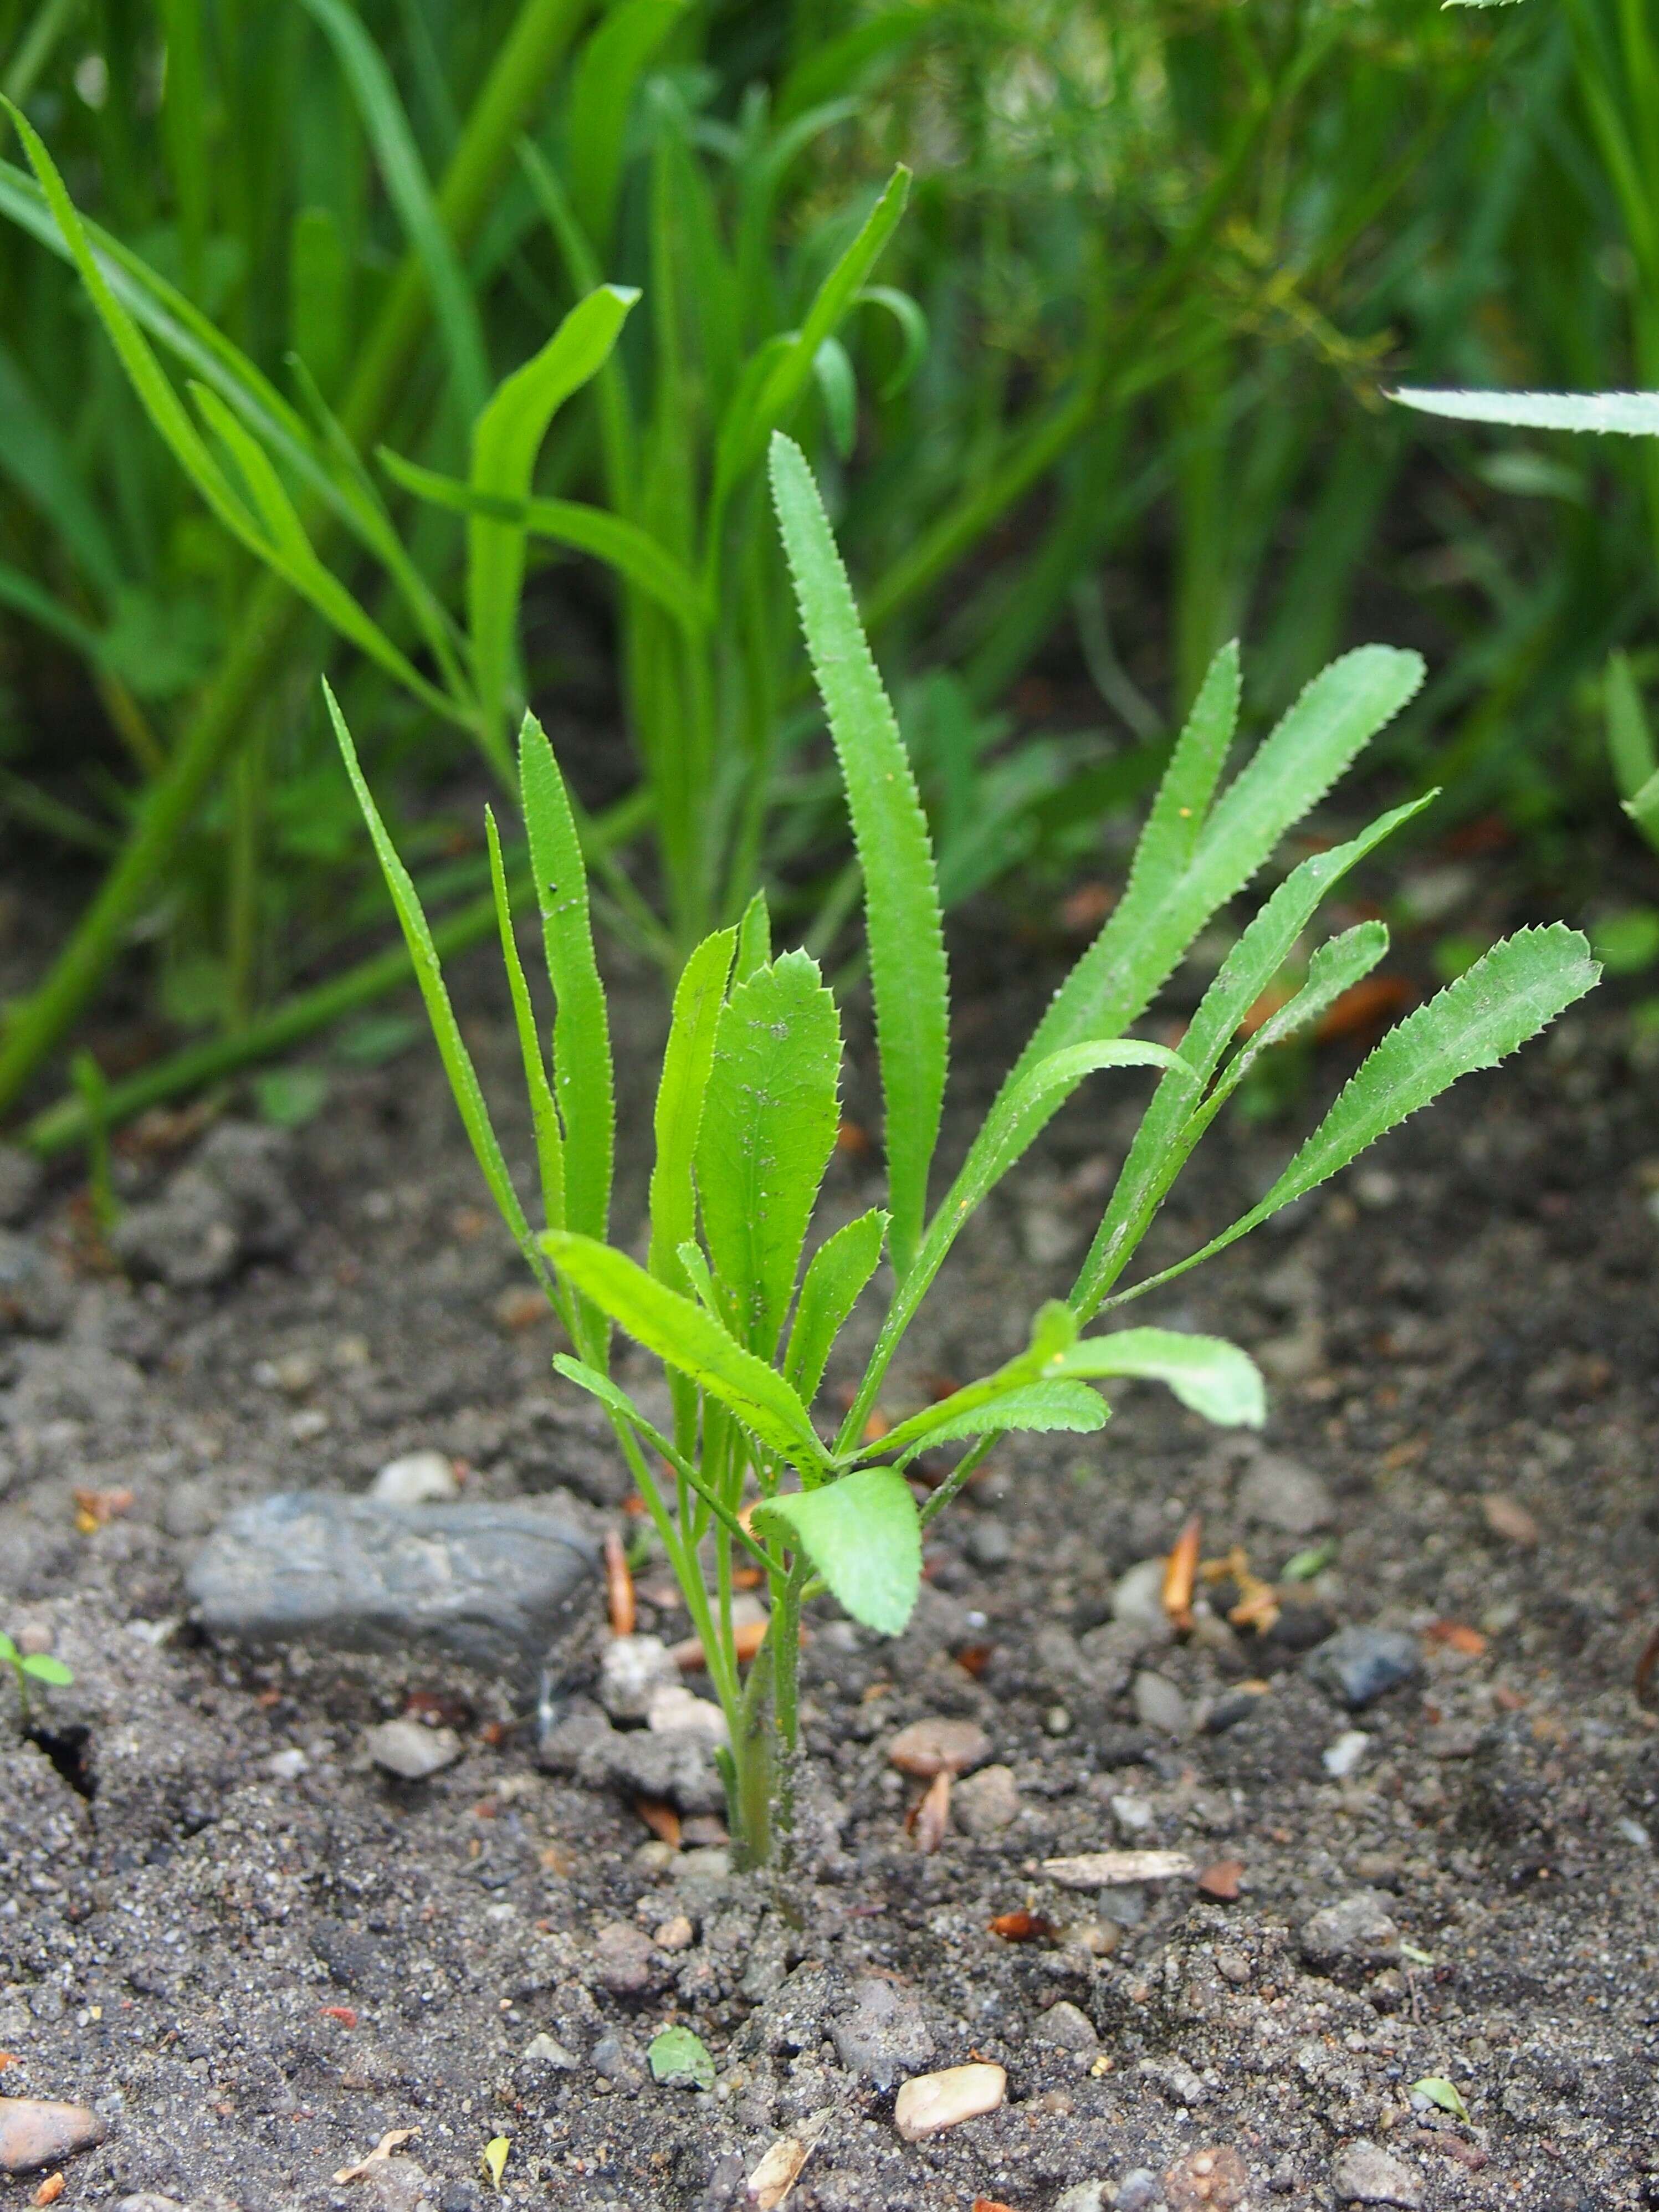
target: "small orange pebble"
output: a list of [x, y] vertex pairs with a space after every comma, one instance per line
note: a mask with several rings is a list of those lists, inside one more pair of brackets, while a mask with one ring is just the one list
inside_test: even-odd
[[77, 1487], [73, 1493], [76, 1508], [75, 1522], [78, 1533], [89, 1534], [131, 1510], [134, 1502], [134, 1492], [129, 1488], [103, 1490]]
[[517, 1724], [512, 1722], [490, 1721], [484, 1723], [479, 1731], [482, 1741], [489, 1747], [497, 1748], [510, 1739]]
[[735, 1589], [749, 1590], [760, 1587], [765, 1581], [765, 1576], [758, 1567], [746, 1566], [733, 1569], [731, 1580]]
[[[732, 1641], [735, 1655], [740, 1661], [747, 1662], [756, 1656], [765, 1638], [769, 1626], [769, 1620], [741, 1623], [733, 1629]], [[800, 1641], [804, 1644], [807, 1638], [804, 1627], [800, 1633]]]
[[550, 1317], [551, 1310], [541, 1291], [527, 1286], [516, 1286], [504, 1291], [494, 1301], [493, 1316], [498, 1326], [510, 1334], [522, 1334], [539, 1325]]
[[1166, 1560], [1162, 1587], [1162, 1600], [1166, 1614], [1177, 1630], [1190, 1630], [1194, 1624], [1192, 1601], [1199, 1560], [1201, 1525], [1200, 1516], [1194, 1515], [1187, 1522]]
[[40, 2183], [31, 2200], [34, 2206], [46, 2206], [54, 2203], [64, 2192], [66, 2185], [65, 2175], [60, 2171], [49, 2176]]
[[868, 1133], [860, 1123], [848, 1118], [842, 1118], [838, 1124], [836, 1139], [836, 1149], [854, 1157], [867, 1154], [872, 1149], [872, 1140]]
[[358, 2014], [353, 2008], [337, 2005], [328, 2005], [319, 2008], [321, 2016], [333, 2020], [348, 2031], [355, 2029], [358, 2023]]
[[977, 2196], [973, 2201], [971, 2212], [1012, 2212], [1012, 2209], [1001, 2200], [994, 2200]]
[[1492, 1692], [1494, 1703], [1502, 1710], [1511, 1713], [1524, 1711], [1528, 1702], [1524, 1695], [1507, 1685], [1496, 1685]]
[[1243, 1862], [1235, 1859], [1222, 1859], [1205, 1868], [1197, 1877], [1197, 1887], [1206, 1895], [1222, 1902], [1236, 1902], [1240, 1893], [1240, 1881], [1245, 1871]]
[[1487, 1650], [1487, 1638], [1482, 1632], [1468, 1625], [1452, 1620], [1441, 1620], [1431, 1623], [1425, 1633], [1429, 1639], [1468, 1656], [1480, 1656]]
[[9, 2051], [0, 2051], [0, 2071], [21, 2063], [15, 2055]]
[[1054, 1924], [1044, 1916], [1020, 1907], [996, 1917], [988, 1924], [989, 1931], [1003, 1941], [1014, 1943], [1047, 1941], [1054, 1935]]
[[973, 1679], [977, 1680], [983, 1674], [992, 1657], [994, 1647], [988, 1644], [981, 1643], [968, 1645], [953, 1655], [954, 1662]]
[[614, 1529], [607, 1529], [603, 1544], [608, 1607], [611, 1630], [616, 1636], [629, 1636], [634, 1632], [636, 1612], [633, 1578], [620, 1534]]
[[893, 1425], [878, 1406], [872, 1409], [866, 1420], [861, 1431], [860, 1441], [866, 1444], [878, 1443], [890, 1431]]
[[626, 1516], [632, 1518], [641, 1518], [647, 1511], [644, 1501], [635, 1494], [631, 1494], [623, 1501], [622, 1510]]
[[676, 1808], [663, 1800], [641, 1796], [635, 1800], [634, 1809], [640, 1819], [657, 1839], [678, 1850], [683, 1838], [681, 1816]]
[[471, 1808], [471, 1818], [492, 1820], [499, 1816], [499, 1804], [495, 1798], [487, 1797], [476, 1803]]

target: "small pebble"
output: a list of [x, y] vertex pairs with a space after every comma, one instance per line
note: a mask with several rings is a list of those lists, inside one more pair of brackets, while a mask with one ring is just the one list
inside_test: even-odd
[[1156, 1822], [1155, 1808], [1144, 1798], [1133, 1794], [1126, 1793], [1115, 1796], [1109, 1801], [1111, 1813], [1121, 1834], [1127, 1840], [1143, 1838], [1150, 1833]]
[[1098, 2035], [1091, 2021], [1077, 2005], [1061, 1999], [1038, 2016], [1033, 2032], [1037, 2041], [1076, 2052], [1092, 2052], [1098, 2047]]
[[1006, 1565], [1012, 1553], [1012, 1540], [1006, 1526], [996, 1519], [981, 1518], [974, 1522], [968, 1532], [965, 1547], [968, 1556], [974, 1565], [984, 1570], [994, 1571]]
[[649, 1936], [641, 1928], [617, 1921], [600, 1929], [594, 1941], [592, 1978], [599, 1987], [616, 1996], [639, 1995], [648, 1990], [656, 1977], [654, 1948]]
[[1073, 1727], [1073, 1715], [1064, 1705], [1055, 1705], [1046, 1711], [1043, 1719], [1044, 1731], [1052, 1737], [1060, 1737], [1069, 1734]]
[[1162, 1597], [1166, 1564], [1163, 1557], [1139, 1562], [1117, 1580], [1112, 1593], [1111, 1607], [1114, 1621], [1139, 1632], [1146, 1644], [1164, 1644], [1173, 1641], [1174, 1630]]
[[411, 1782], [427, 1779], [460, 1759], [465, 1747], [456, 1731], [447, 1727], [431, 1728], [410, 1719], [393, 1719], [368, 1730], [364, 1739], [365, 1747], [374, 1764], [399, 1778]]
[[957, 1784], [952, 1793], [951, 1812], [957, 1827], [969, 1836], [981, 1838], [1000, 1832], [1017, 1820], [1021, 1808], [1019, 1795], [1012, 1770], [1003, 1764], [987, 1766]]
[[1339, 1735], [1322, 1753], [1322, 1763], [1327, 1773], [1334, 1778], [1341, 1779], [1354, 1772], [1364, 1759], [1371, 1739], [1363, 1731], [1348, 1730]]
[[972, 1720], [930, 1716], [910, 1724], [897, 1733], [887, 1747], [889, 1764], [914, 1777], [928, 1780], [942, 1772], [962, 1773], [984, 1764], [991, 1750], [991, 1740], [983, 1728]]
[[1242, 2154], [1231, 2145], [1199, 2148], [1179, 2159], [1164, 2172], [1164, 2189], [1169, 2212], [1239, 2212], [1248, 2201], [1250, 2175]]
[[1396, 2206], [1413, 2212], [1423, 2203], [1423, 2187], [1419, 2176], [1404, 2162], [1370, 2141], [1362, 2138], [1347, 2144], [1333, 2162], [1332, 2182], [1339, 2202]]
[[406, 1454], [383, 1465], [375, 1475], [368, 1494], [375, 1499], [398, 1507], [453, 1502], [459, 1496], [459, 1487], [451, 1459], [433, 1449]]
[[106, 2124], [95, 2112], [78, 2105], [37, 2099], [0, 2097], [0, 2174], [22, 2175], [62, 2160], [104, 2141]]
[[1291, 1536], [1304, 1537], [1329, 1524], [1334, 1516], [1334, 1506], [1328, 1489], [1322, 1478], [1296, 1460], [1279, 1453], [1261, 1453], [1239, 1485], [1237, 1503], [1240, 1516]]
[[1144, 1727], [1172, 1735], [1186, 1735], [1191, 1728], [1191, 1715], [1188, 1702], [1178, 1688], [1165, 1677], [1148, 1670], [1136, 1674], [1133, 1686], [1133, 1697], [1137, 1716]]
[[1135, 2167], [1126, 2173], [1118, 2186], [1115, 2202], [1115, 2212], [1148, 2212], [1161, 2201], [1162, 2191], [1157, 2174], [1145, 2167]]
[[678, 1666], [662, 1640], [647, 1634], [611, 1637], [601, 1654], [597, 1693], [599, 1702], [611, 1720], [618, 1722], [646, 1720], [654, 1698], [661, 1690], [683, 1688]]
[[690, 1948], [695, 1939], [695, 1932], [690, 1919], [684, 1914], [678, 1914], [661, 1923], [653, 1931], [653, 1941], [659, 1948], [666, 1952], [677, 1952]]
[[1345, 1628], [1315, 1648], [1303, 1662], [1308, 1677], [1354, 1710], [1363, 1709], [1384, 1694], [1414, 1680], [1422, 1668], [1416, 1640], [1403, 1632], [1366, 1627]]
[[898, 2133], [905, 2142], [915, 2142], [1000, 2108], [1006, 2098], [1007, 2076], [1002, 2066], [979, 2062], [911, 2078], [900, 2086], [895, 2103], [894, 2123]]
[[579, 2066], [579, 2060], [550, 2034], [541, 2033], [533, 2037], [522, 2053], [522, 2062], [549, 2066], [559, 2071], [575, 2071]]
[[1303, 1925], [1299, 1941], [1304, 1959], [1321, 1970], [1341, 1964], [1382, 1965], [1397, 1956], [1401, 1933], [1388, 1910], [1383, 1897], [1366, 1889], [1315, 1912]]
[[689, 1728], [704, 1734], [711, 1743], [724, 1744], [729, 1741], [729, 1728], [721, 1708], [709, 1699], [700, 1698], [678, 1680], [663, 1684], [652, 1692], [646, 1716], [647, 1730], [655, 1735]]
[[308, 1771], [310, 1762], [305, 1752], [298, 1747], [288, 1747], [273, 1754], [264, 1762], [264, 1770], [272, 1780], [286, 1783], [296, 1780]]
[[1141, 2060], [1138, 2071], [1158, 2087], [1172, 2103], [1189, 2110], [1207, 2101], [1209, 2092], [1206, 2083], [1189, 2064], [1179, 2059], [1163, 2061]]

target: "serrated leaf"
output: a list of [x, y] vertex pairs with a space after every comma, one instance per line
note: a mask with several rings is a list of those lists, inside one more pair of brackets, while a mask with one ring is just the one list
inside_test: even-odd
[[811, 956], [797, 951], [760, 969], [733, 990], [719, 1016], [696, 1157], [704, 1242], [733, 1334], [753, 1352], [771, 1358], [792, 1297], [805, 1232], [836, 1133], [841, 1036], [834, 1003]]
[[872, 1209], [841, 1229], [818, 1249], [806, 1269], [789, 1339], [785, 1372], [793, 1387], [809, 1405], [817, 1392], [831, 1348], [878, 1263], [890, 1217], [883, 1209]]
[[608, 1228], [615, 1119], [612, 1064], [606, 1001], [593, 949], [586, 871], [569, 800], [550, 745], [536, 718], [526, 714], [521, 728], [520, 759], [521, 803], [544, 934], [548, 975], [556, 1001], [552, 1051], [554, 1092], [563, 1130], [566, 1224], [583, 1235], [603, 1238]]
[[1149, 1327], [1080, 1340], [1049, 1363], [1045, 1371], [1049, 1376], [1127, 1377], [1161, 1382], [1183, 1404], [1218, 1425], [1261, 1426], [1266, 1417], [1265, 1391], [1260, 1371], [1247, 1352], [1224, 1340]]
[[[952, 1415], [944, 1405], [939, 1410], [943, 1418], [925, 1428], [906, 1449], [905, 1459], [951, 1440], [1012, 1431], [1050, 1431], [1094, 1432], [1104, 1425], [1109, 1411], [1097, 1392], [1082, 1382], [1062, 1379], [1027, 1383], [987, 1400], [978, 1407]], [[886, 1449], [888, 1439], [883, 1438], [879, 1449]]]
[[1531, 429], [1641, 436], [1659, 435], [1659, 392], [1635, 392], [1589, 394], [1401, 388], [1389, 395], [1395, 401], [1413, 410], [1448, 419]]
[[544, 1236], [541, 1247], [553, 1263], [593, 1304], [666, 1364], [686, 1375], [731, 1411], [763, 1443], [810, 1474], [822, 1474], [829, 1459], [801, 1401], [781, 1375], [735, 1341], [716, 1316], [659, 1282], [629, 1257], [590, 1237], [566, 1233]]
[[860, 625], [850, 586], [810, 470], [799, 449], [780, 434], [772, 441], [771, 471], [775, 501], [809, 653], [841, 766], [864, 884], [866, 934], [884, 1105], [894, 1267], [902, 1283], [915, 1258], [926, 1214], [927, 1177], [939, 1126], [948, 1061], [948, 977], [931, 839], [906, 749]]
[[[1237, 1027], [1285, 961], [1299, 935], [1335, 884], [1374, 848], [1433, 799], [1430, 793], [1380, 816], [1354, 839], [1301, 862], [1263, 904], [1230, 950], [1189, 1025], [1179, 1050], [1200, 1096], [1210, 1083]], [[1143, 1117], [1069, 1301], [1082, 1320], [1090, 1318], [1131, 1255], [1206, 1122], [1196, 1105], [1194, 1085], [1166, 1076]]]
[[1387, 926], [1370, 920], [1338, 934], [1315, 949], [1302, 987], [1268, 1018], [1240, 1049], [1218, 1084], [1206, 1110], [1231, 1096], [1260, 1055], [1321, 1018], [1338, 999], [1370, 972], [1386, 955], [1390, 943]]
[[707, 2092], [714, 2089], [716, 2075], [715, 2062], [702, 2040], [688, 2027], [678, 2025], [663, 2029], [651, 2040], [647, 2055], [653, 2078], [658, 2084], [684, 2086]]
[[562, 1133], [538, 1024], [517, 941], [498, 830], [492, 807], [485, 806], [485, 822], [491, 884], [501, 944], [531, 1109], [543, 1195], [545, 1227], [557, 1230], [565, 1227], [563, 1151]]
[[854, 1620], [884, 1634], [897, 1636], [908, 1624], [920, 1584], [921, 1563], [920, 1526], [915, 1503], [902, 1476], [890, 1468], [870, 1468], [854, 1472], [812, 1491], [776, 1497], [756, 1507], [751, 1517], [757, 1532], [775, 1533], [806, 1555], [844, 1609]]
[[362, 774], [354, 744], [331, 689], [324, 680], [324, 694], [340, 750], [400, 923], [437, 1047], [469, 1139], [497, 1207], [539, 1280], [548, 1281], [545, 1267], [515, 1189], [445, 985], [441, 963], [413, 883], [394, 847]]
[[654, 1115], [656, 1155], [650, 1182], [650, 1271], [677, 1290], [684, 1286], [684, 1274], [678, 1255], [681, 1245], [693, 1237], [696, 1226], [696, 1196], [693, 1168], [726, 985], [736, 944], [737, 931], [726, 928], [707, 938], [689, 956], [676, 988], [668, 1041], [665, 1048]]
[[1327, 1115], [1261, 1202], [1198, 1253], [1124, 1295], [1136, 1296], [1212, 1256], [1351, 1163], [1364, 1149], [1467, 1073], [1495, 1066], [1595, 986], [1600, 973], [1583, 934], [1559, 923], [1522, 931], [1496, 945], [1466, 972], [1397, 1024], [1364, 1060]]
[[769, 963], [772, 957], [771, 923], [764, 889], [756, 889], [741, 918], [732, 979], [734, 984], [744, 981], [761, 966]]
[[[501, 383], [478, 414], [472, 427], [470, 486], [477, 493], [514, 500], [527, 498], [542, 442], [556, 410], [605, 366], [638, 292], [606, 284], [576, 303], [538, 352]], [[473, 514], [468, 522], [468, 616], [478, 699], [495, 744], [506, 708], [525, 567], [526, 532], [524, 525]]]

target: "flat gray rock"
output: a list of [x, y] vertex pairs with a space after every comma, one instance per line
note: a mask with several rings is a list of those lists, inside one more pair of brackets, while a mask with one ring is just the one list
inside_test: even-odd
[[421, 1645], [487, 1672], [524, 1670], [539, 1665], [552, 1643], [572, 1624], [597, 1575], [599, 1551], [572, 1516], [550, 1507], [474, 1503], [404, 1508], [363, 1498], [317, 1492], [275, 1495], [229, 1515], [197, 1556], [186, 1577], [190, 1597], [208, 1632], [256, 1646], [301, 1642], [342, 1650], [394, 1654]]

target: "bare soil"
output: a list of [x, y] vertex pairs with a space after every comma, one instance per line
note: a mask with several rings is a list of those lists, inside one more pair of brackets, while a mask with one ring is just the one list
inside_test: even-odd
[[[1624, 1059], [1625, 1018], [1602, 1006], [1422, 1117], [1289, 1220], [1149, 1303], [1148, 1315], [1217, 1329], [1255, 1347], [1275, 1379], [1264, 1462], [1147, 1390], [1124, 1390], [1103, 1435], [1011, 1445], [935, 1535], [915, 1625], [890, 1644], [817, 1615], [803, 1656], [813, 1788], [801, 1876], [783, 1901], [698, 1851], [664, 1852], [628, 1802], [539, 1770], [531, 1703], [513, 1688], [409, 1665], [213, 1649], [187, 1618], [183, 1568], [226, 1509], [276, 1487], [361, 1487], [396, 1453], [429, 1445], [465, 1462], [469, 1497], [572, 1489], [599, 1525], [622, 1519], [623, 1482], [584, 1407], [549, 1371], [551, 1325], [526, 1320], [517, 1261], [495, 1225], [427, 1051], [346, 1079], [297, 1144], [298, 1247], [210, 1291], [173, 1293], [96, 1272], [69, 1184], [51, 1191], [29, 1233], [82, 1256], [74, 1311], [58, 1334], [12, 1340], [0, 1459], [0, 1626], [52, 1646], [77, 1672], [31, 1741], [0, 1716], [0, 2091], [96, 2105], [108, 2140], [67, 2165], [66, 2204], [154, 2191], [203, 2209], [487, 2203], [483, 2146], [506, 2136], [505, 2202], [664, 2212], [732, 2205], [767, 2146], [827, 2114], [791, 2212], [995, 2203], [1048, 2212], [1070, 2187], [1149, 2168], [1170, 2205], [1332, 2205], [1345, 2146], [1366, 2138], [1401, 2165], [1424, 2206], [1580, 2212], [1659, 2203], [1655, 1884], [1659, 1733], [1632, 1679], [1659, 1606], [1654, 1085]], [[1036, 1297], [1061, 1291], [1131, 1121], [1107, 1083], [1064, 1118], [966, 1237], [885, 1398], [895, 1416], [1008, 1351]], [[1190, 1638], [1136, 1661], [1179, 1694], [1186, 1726], [1150, 1727], [1126, 1673], [1083, 1648], [1125, 1569], [1165, 1549], [1194, 1512], [1209, 1558], [1238, 1547], [1271, 1579], [1295, 1553], [1332, 1547], [1272, 1635], [1231, 1630], [1212, 1607]], [[1008, 2069], [1003, 2108], [914, 2148], [895, 2132], [892, 2090], [852, 2069], [830, 2030], [871, 1977], [898, 1990], [942, 2067], [981, 2057]], [[979, 1720], [1019, 1795], [1011, 1826], [921, 1852], [904, 1824], [920, 1790], [884, 1750], [904, 1723], [940, 1713]], [[957, 1146], [1050, 978], [981, 946], [959, 1011]], [[1224, 1126], [1156, 1232], [1152, 1258], [1187, 1250], [1264, 1186], [1297, 1129]], [[1411, 1632], [1421, 1677], [1351, 1715], [1304, 1673], [1299, 1647], [1328, 1628], [1374, 1625]], [[1042, 1860], [1127, 1843], [1184, 1849], [1230, 1902], [1184, 1879], [1098, 1898], [1055, 1888]], [[411, 1705], [460, 1728], [465, 1756], [424, 1784], [393, 1782], [363, 1756], [363, 1730]], [[461, 994], [513, 1153], [527, 1152], [504, 1012], [487, 963]], [[623, 1115], [638, 1137], [659, 1015], [647, 981], [620, 981]], [[713, 2094], [651, 2083], [641, 2054], [671, 2019], [704, 2037], [721, 2076]], [[692, 1941], [651, 1951], [636, 1990], [609, 1990], [598, 1931], [621, 1922], [653, 1934], [684, 1913]], [[1300, 1532], [1261, 1517], [1289, 1459], [1328, 1495], [1330, 1525]], [[1334, 1955], [1306, 1923], [1363, 1891], [1393, 1931]], [[830, 1170], [834, 1218], [872, 1202], [872, 1156], [845, 1151]], [[647, 1565], [641, 1626], [674, 1639], [687, 1629]], [[332, 2179], [391, 2130], [420, 2131], [362, 2182]], [[565, 1656], [563, 1692], [580, 1692], [600, 1632], [595, 1620]], [[1061, 2001], [1087, 2017], [1098, 2049], [1048, 2039]], [[849, 1112], [873, 1123], [867, 1054], [849, 1068]], [[1467, 2121], [1410, 2094], [1427, 2076], [1455, 2084]], [[1051, 1931], [1012, 1942], [989, 1923], [1021, 1911]], [[524, 2057], [538, 2033], [567, 2046], [572, 2071]], [[646, 1162], [633, 1156], [618, 1208], [637, 1219]], [[1344, 1047], [1319, 1060], [1322, 1093], [1352, 1062]], [[29, 2202], [33, 2179], [0, 2184], [0, 2206]], [[135, 1194], [177, 1158], [129, 1165]]]

